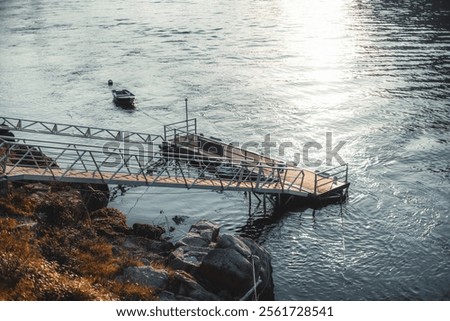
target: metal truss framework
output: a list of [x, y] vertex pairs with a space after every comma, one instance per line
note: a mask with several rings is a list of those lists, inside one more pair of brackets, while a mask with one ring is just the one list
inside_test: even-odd
[[[89, 127], [0, 117], [3, 122], [3, 130], [8, 129], [14, 133], [14, 137], [7, 135], [0, 136], [0, 177], [4, 180], [26, 180], [116, 184], [139, 186], [157, 186], [221, 190], [250, 191], [256, 193], [310, 197], [318, 197], [347, 189], [349, 185], [347, 181], [348, 168], [346, 164], [323, 172], [314, 172], [288, 165], [283, 162], [225, 144], [219, 141], [197, 134], [197, 125], [195, 119], [164, 126], [164, 136]], [[67, 142], [45, 139], [49, 135], [84, 138], [82, 143]], [[205, 150], [206, 145], [221, 149], [221, 153], [211, 153]], [[20, 132], [35, 132], [33, 139], [21, 137]], [[91, 139], [99, 139], [104, 141], [104, 145], [92, 144]]]

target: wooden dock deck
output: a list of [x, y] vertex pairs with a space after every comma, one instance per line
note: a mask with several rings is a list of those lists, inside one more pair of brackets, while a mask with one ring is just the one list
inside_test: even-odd
[[[241, 179], [200, 178], [177, 176], [157, 176], [153, 175], [90, 171], [53, 169], [16, 166], [7, 165], [4, 172], [7, 173], [7, 179], [12, 181], [21, 180], [52, 181], [56, 181], [82, 183], [98, 183], [143, 186], [178, 187], [192, 189], [228, 190], [245, 191], [253, 191], [258, 193], [277, 194], [288, 194], [298, 196], [305, 196], [314, 194], [314, 183], [315, 175], [310, 172], [305, 172], [305, 176], [299, 175], [298, 169], [287, 168], [283, 177], [283, 181], [270, 182], [256, 181]], [[331, 179], [326, 179], [325, 183], [315, 193], [317, 196], [324, 195], [339, 188], [345, 188], [345, 185], [338, 185]]]

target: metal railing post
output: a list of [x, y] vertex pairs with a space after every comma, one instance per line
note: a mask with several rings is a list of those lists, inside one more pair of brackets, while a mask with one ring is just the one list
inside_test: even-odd
[[185, 98], [185, 105], [186, 121], [186, 134], [190, 133], [189, 132], [188, 125], [188, 98]]
[[317, 175], [318, 177], [317, 173], [313, 174], [315, 175], [314, 184], [314, 194], [317, 194]]

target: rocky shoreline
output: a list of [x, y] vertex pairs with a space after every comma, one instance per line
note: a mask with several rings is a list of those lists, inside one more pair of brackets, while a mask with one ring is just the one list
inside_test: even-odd
[[175, 244], [163, 238], [165, 232], [162, 227], [142, 224], [127, 225], [125, 215], [117, 209], [108, 208], [109, 191], [106, 185], [19, 182], [8, 184], [8, 194], [0, 197], [0, 300], [255, 300], [273, 300], [273, 288], [271, 259], [269, 253], [250, 239], [220, 233], [220, 227], [211, 222], [201, 221], [191, 227], [190, 231]]

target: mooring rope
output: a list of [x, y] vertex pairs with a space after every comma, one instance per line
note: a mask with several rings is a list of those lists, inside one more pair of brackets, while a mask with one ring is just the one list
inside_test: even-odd
[[258, 299], [256, 287], [257, 287], [256, 284], [256, 276], [254, 260], [254, 255], [251, 255], [252, 261], [253, 278], [254, 288], [254, 297], [256, 302]]
[[260, 276], [259, 276], [257, 281], [256, 279], [256, 274], [254, 260], [254, 255], [251, 255], [252, 263], [253, 283], [253, 285], [240, 300], [240, 301], [244, 301], [248, 299], [252, 293], [253, 292], [255, 301], [258, 301], [257, 288], [262, 282], [262, 280]]

